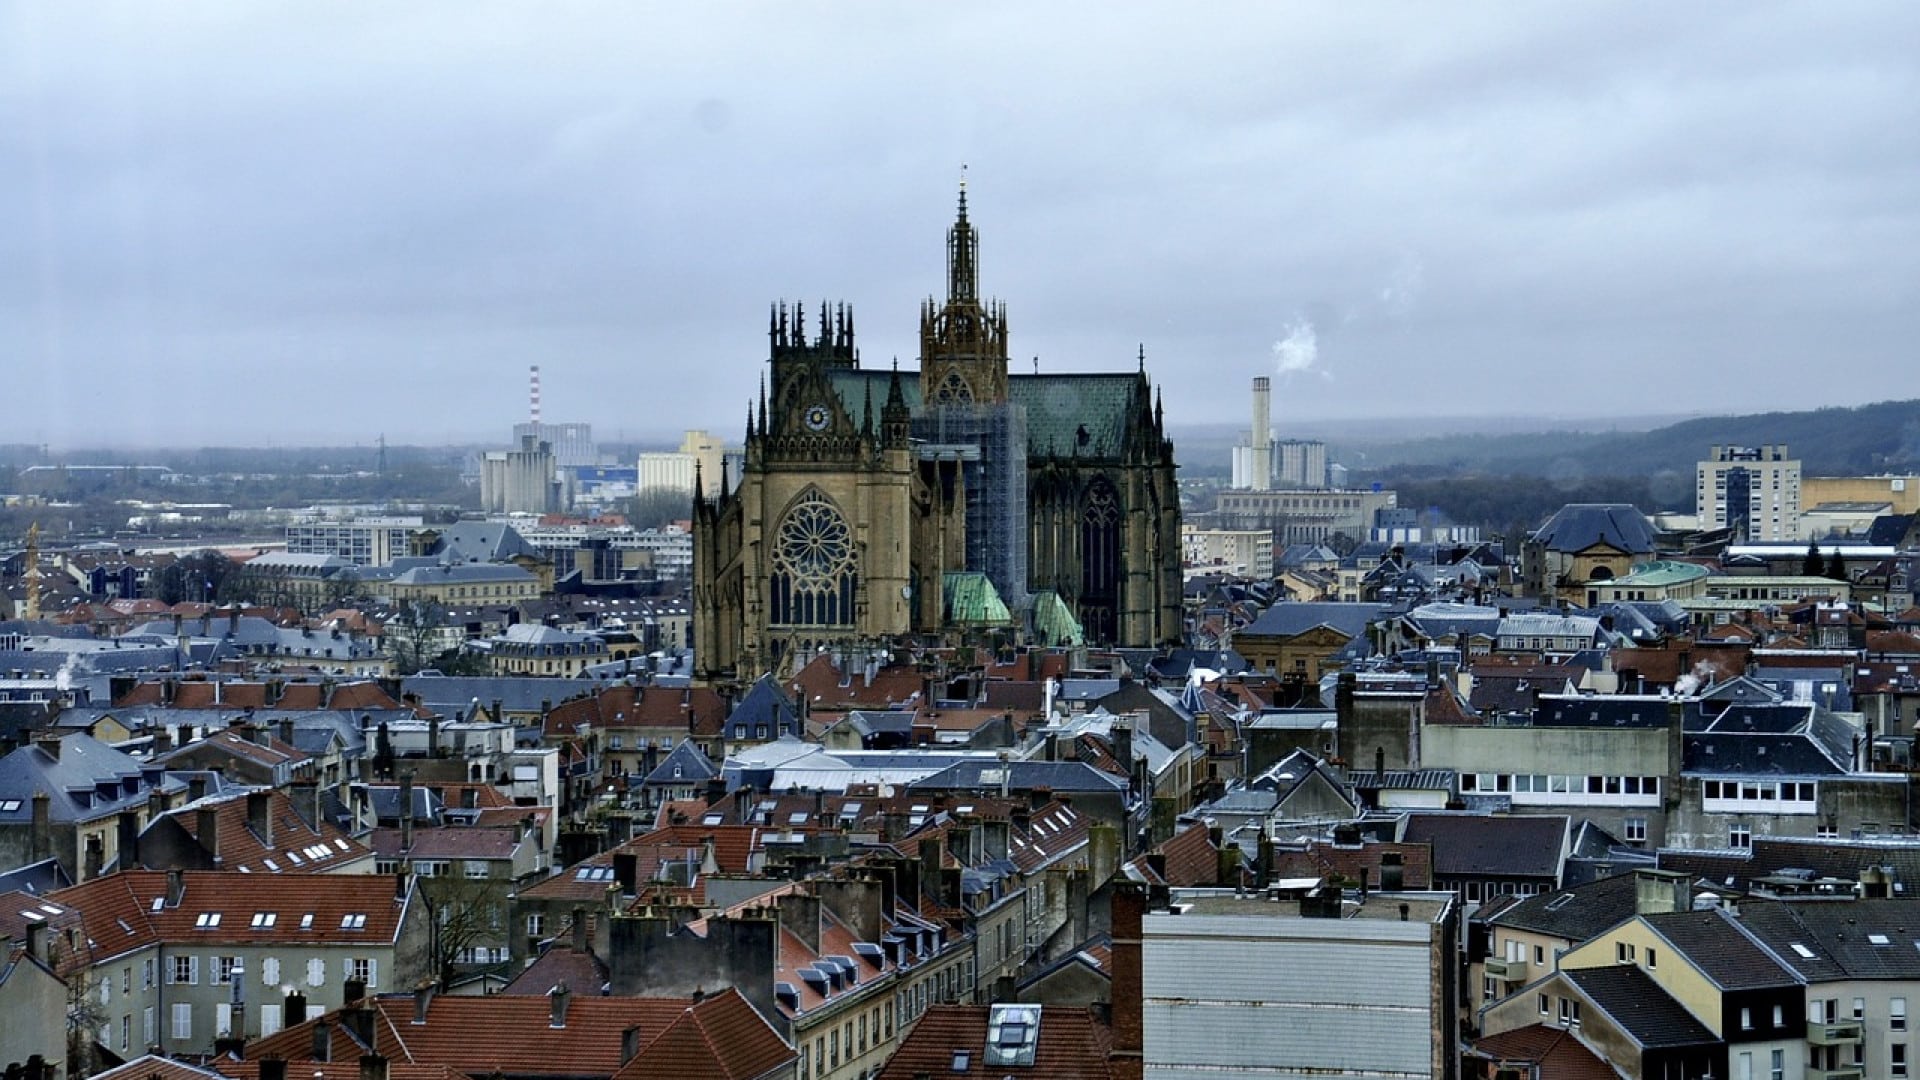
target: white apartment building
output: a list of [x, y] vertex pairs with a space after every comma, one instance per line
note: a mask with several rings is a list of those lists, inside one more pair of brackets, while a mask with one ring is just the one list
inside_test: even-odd
[[1709, 458], [1698, 463], [1696, 473], [1696, 507], [1701, 529], [1737, 528], [1746, 541], [1791, 541], [1801, 539], [1801, 461], [1789, 458], [1786, 444], [1756, 447], [1713, 445]]

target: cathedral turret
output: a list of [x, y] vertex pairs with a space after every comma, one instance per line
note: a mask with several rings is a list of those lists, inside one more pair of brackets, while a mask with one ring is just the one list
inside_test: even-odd
[[906, 403], [898, 366], [896, 360], [890, 380], [887, 399], [882, 410], [882, 443], [884, 449], [905, 449], [909, 443], [911, 416]]

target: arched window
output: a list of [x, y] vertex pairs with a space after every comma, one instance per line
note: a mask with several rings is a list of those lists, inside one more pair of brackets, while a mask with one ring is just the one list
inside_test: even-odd
[[775, 533], [770, 584], [770, 622], [775, 625], [847, 626], [853, 624], [858, 568], [847, 521], [828, 498], [811, 489], [789, 508]]
[[1109, 642], [1115, 639], [1119, 603], [1121, 540], [1121, 514], [1117, 491], [1105, 476], [1095, 478], [1083, 494], [1081, 512], [1081, 619], [1090, 641]]
[[970, 386], [958, 372], [950, 369], [935, 390], [934, 401], [935, 405], [950, 405], [969, 406], [973, 404], [974, 399]]

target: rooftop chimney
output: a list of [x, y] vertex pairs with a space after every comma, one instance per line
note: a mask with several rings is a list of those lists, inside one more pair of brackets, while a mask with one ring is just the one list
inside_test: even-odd
[[197, 838], [201, 847], [217, 860], [219, 860], [218, 807], [214, 805], [201, 805], [197, 812]]
[[306, 1016], [307, 999], [303, 992], [295, 990], [288, 993], [285, 998], [283, 1014], [283, 1022], [285, 1027], [293, 1027], [305, 1022]]
[[272, 809], [272, 792], [265, 790], [249, 791], [247, 798], [247, 815], [249, 828], [259, 839], [264, 847], [270, 849], [274, 848]]
[[549, 1024], [553, 1028], [565, 1028], [570, 991], [564, 980], [549, 990], [551, 1019]]
[[375, 1054], [361, 1055], [359, 1060], [360, 1072], [360, 1080], [388, 1080], [388, 1062], [385, 1057]]

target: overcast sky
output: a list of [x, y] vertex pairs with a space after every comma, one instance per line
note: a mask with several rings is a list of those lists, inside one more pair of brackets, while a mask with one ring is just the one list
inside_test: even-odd
[[542, 365], [547, 420], [590, 420], [604, 439], [708, 426], [736, 439], [765, 358], [767, 306], [778, 298], [851, 302], [864, 364], [915, 363], [918, 301], [944, 288], [944, 239], [963, 162], [981, 243], [981, 289], [1007, 302], [1018, 370], [1129, 369], [1141, 344], [1175, 423], [1244, 419], [1249, 378], [1274, 373], [1277, 428], [1293, 417], [1746, 411], [1920, 396], [1920, 4], [944, 4], [0, 3], [0, 365], [8, 381], [0, 441], [73, 446], [413, 442], [497, 438], [526, 414], [527, 365]]

